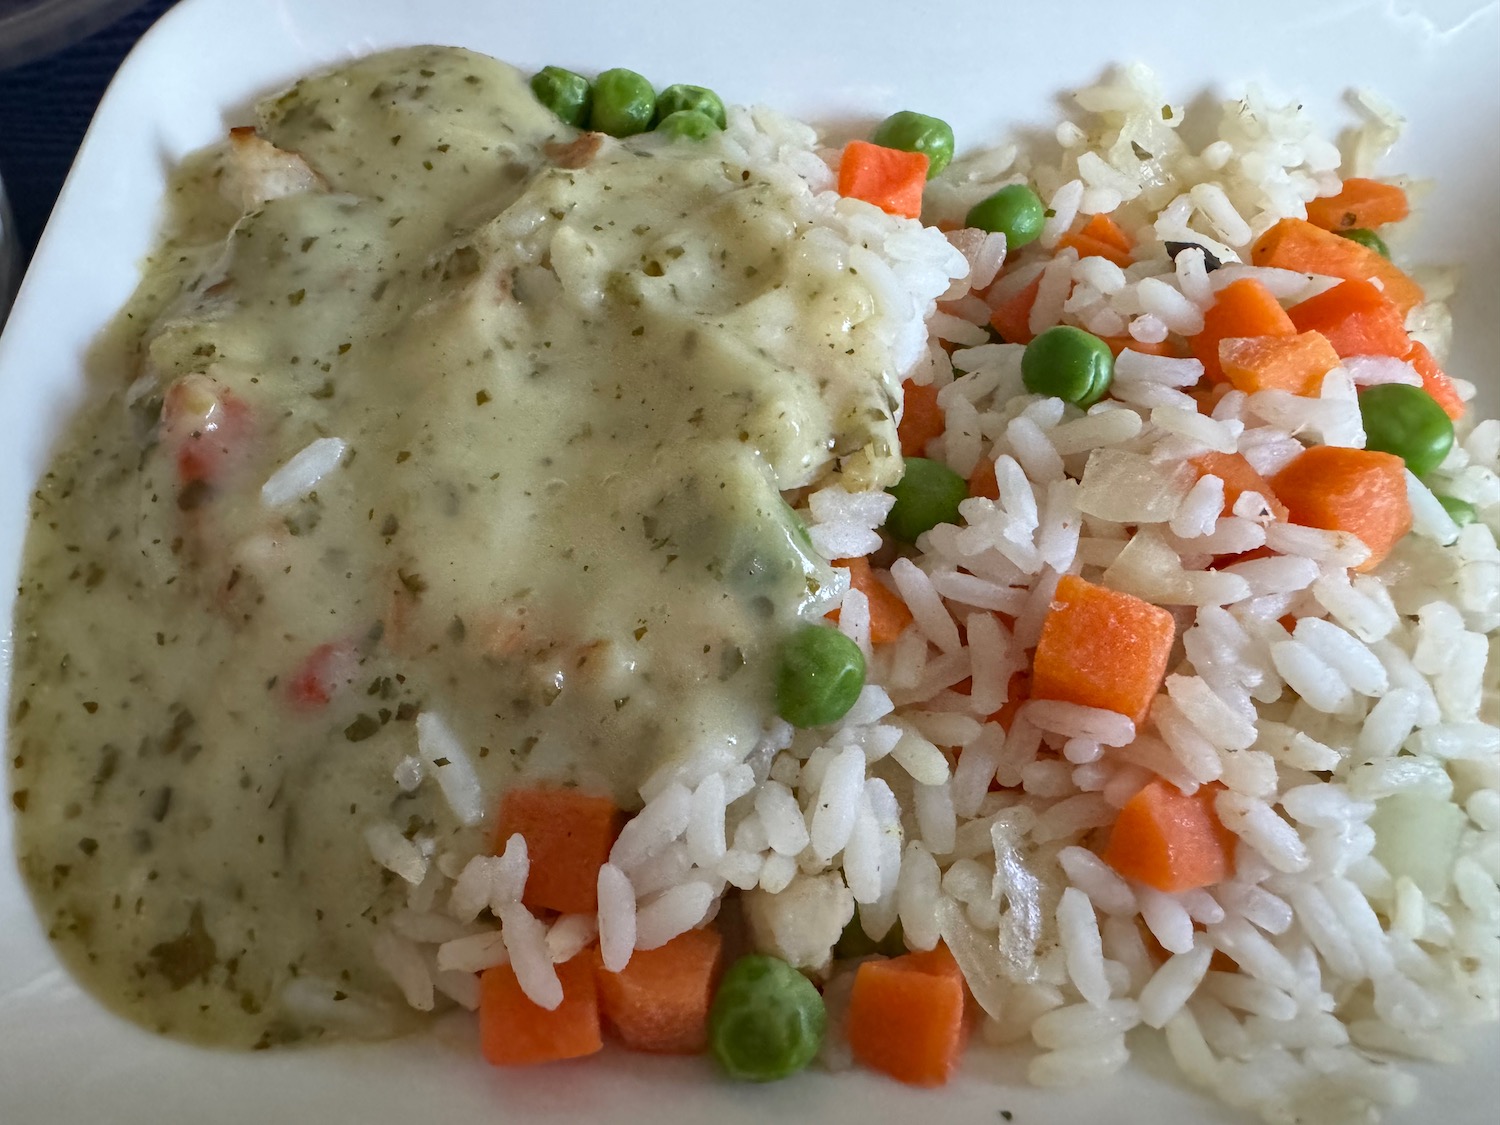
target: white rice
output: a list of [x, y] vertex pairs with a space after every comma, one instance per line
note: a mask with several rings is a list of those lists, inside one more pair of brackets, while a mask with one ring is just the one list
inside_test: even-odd
[[[828, 222], [824, 248], [870, 276], [882, 329], [901, 339], [914, 381], [936, 386], [950, 429], [928, 451], [961, 474], [992, 464], [999, 498], [963, 500], [961, 524], [935, 527], [889, 565], [889, 581], [913, 620], [894, 644], [871, 645], [869, 599], [840, 583], [827, 605], [867, 657], [871, 680], [844, 721], [813, 732], [778, 725], [749, 757], [718, 746], [657, 771], [599, 874], [597, 917], [573, 916], [546, 928], [520, 905], [525, 852], [469, 859], [376, 824], [370, 851], [407, 883], [411, 907], [379, 930], [381, 962], [413, 1003], [466, 987], [441, 975], [509, 964], [537, 1003], [561, 998], [552, 962], [596, 935], [610, 971], [715, 916], [726, 886], [739, 887], [755, 941], [815, 974], [829, 972], [833, 944], [852, 917], [874, 937], [899, 922], [909, 949], [948, 945], [985, 1017], [981, 1038], [1023, 1053], [1033, 1083], [1064, 1086], [1117, 1072], [1135, 1044], [1158, 1034], [1184, 1078], [1270, 1120], [1367, 1121], [1412, 1094], [1408, 1077], [1367, 1054], [1451, 1060], [1448, 1029], [1490, 1018], [1500, 1001], [1500, 752], [1491, 636], [1500, 628], [1500, 422], [1474, 425], [1428, 482], [1407, 481], [1415, 532], [1368, 574], [1369, 547], [1352, 536], [1277, 520], [1266, 497], [1247, 491], [1225, 512], [1226, 482], [1187, 463], [1207, 450], [1238, 454], [1268, 479], [1311, 444], [1365, 445], [1356, 387], [1414, 379], [1403, 361], [1353, 356], [1327, 375], [1316, 395], [1227, 392], [1208, 415], [1188, 393], [1204, 376], [1200, 361], [1121, 351], [1110, 398], [1088, 410], [1023, 392], [1019, 345], [983, 342], [988, 310], [1037, 281], [1030, 331], [1068, 322], [1149, 345], [1194, 332], [1224, 286], [1252, 277], [1288, 305], [1328, 289], [1337, 279], [1244, 264], [1258, 235], [1339, 186], [1336, 154], [1299, 112], [1252, 90], [1225, 107], [1218, 132], [1197, 152], [1179, 129], [1183, 117], [1144, 68], [1130, 68], [1078, 96], [1089, 121], [1060, 131], [1064, 151], [1047, 163], [1017, 150], [961, 158], [928, 188], [935, 218], [956, 218], [1004, 182], [1032, 182], [1053, 212], [1031, 246], [960, 228], [945, 237], [832, 198], [809, 132], [764, 113], [733, 112], [728, 140], [770, 161], [778, 151], [806, 180], [810, 206]], [[1076, 575], [1169, 608], [1179, 642], [1146, 721], [1061, 700], [1031, 699], [1000, 724], [1012, 674], [1027, 669], [1062, 575]], [[1207, 797], [1236, 842], [1234, 870], [1220, 883], [1172, 894], [1124, 878], [1099, 856], [1105, 830], [1152, 777]], [[892, 496], [834, 485], [809, 492], [804, 513], [816, 552], [829, 559], [876, 552]], [[462, 823], [479, 824], [485, 810], [464, 748], [435, 714], [418, 716], [418, 753], [396, 768], [401, 789], [436, 777]], [[1129, 266], [1054, 248], [1084, 215], [1107, 211], [1138, 240]], [[1481, 519], [1460, 530], [1433, 491], [1475, 503]], [[828, 996], [845, 995], [852, 975], [836, 964]], [[446, 916], [417, 906], [446, 888]], [[848, 1045], [833, 1037], [827, 1057], [847, 1064]], [[1380, 108], [1366, 148], [1391, 127]], [[1194, 243], [1169, 259], [1163, 241]]]
[[626, 966], [636, 945], [637, 927], [635, 890], [625, 873], [610, 862], [601, 866], [598, 878], [598, 929], [601, 957], [605, 970], [618, 973]]
[[636, 918], [636, 948], [647, 950], [659, 948], [681, 934], [699, 925], [704, 919], [717, 896], [716, 888], [706, 882], [695, 880], [667, 888], [650, 901], [638, 907]]
[[533, 1003], [547, 1010], [555, 1010], [563, 1001], [563, 991], [546, 944], [546, 927], [521, 904], [513, 901], [504, 903], [497, 912], [510, 965], [523, 992]]
[[1162, 1029], [1181, 1012], [1206, 975], [1213, 952], [1212, 946], [1205, 940], [1196, 940], [1190, 950], [1175, 954], [1163, 962], [1140, 992], [1138, 1000], [1142, 1022], [1151, 1027]]
[[387, 821], [379, 821], [367, 827], [364, 834], [369, 851], [377, 863], [396, 874], [410, 884], [420, 884], [426, 875], [428, 862], [418, 846], [406, 838], [395, 825]]
[[509, 962], [509, 957], [502, 934], [498, 931], [486, 931], [445, 942], [439, 946], [436, 955], [436, 966], [441, 971], [450, 971], [476, 973]]
[[335, 437], [318, 438], [301, 450], [270, 476], [262, 486], [261, 495], [262, 504], [269, 509], [278, 509], [309, 495], [325, 475], [337, 468], [343, 459], [347, 446], [343, 440]]
[[479, 823], [485, 815], [484, 797], [471, 760], [456, 735], [442, 718], [432, 712], [421, 712], [416, 719], [418, 754], [439, 784], [441, 791], [460, 823], [470, 826]]

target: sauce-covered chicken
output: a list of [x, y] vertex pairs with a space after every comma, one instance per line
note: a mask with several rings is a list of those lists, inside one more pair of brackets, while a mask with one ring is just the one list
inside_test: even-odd
[[[816, 251], [825, 232], [794, 205], [795, 176], [759, 172], [719, 136], [700, 142], [578, 134], [541, 106], [512, 68], [458, 49], [424, 48], [381, 54], [304, 81], [261, 107], [259, 126], [190, 161], [174, 182], [170, 231], [106, 351], [110, 362], [37, 492], [18, 613], [12, 753], [20, 855], [47, 926], [72, 966], [112, 1005], [152, 1027], [203, 1040], [261, 1046], [324, 1032], [337, 1022], [301, 995], [374, 1012], [392, 990], [369, 953], [373, 929], [406, 901], [400, 876], [370, 861], [369, 832], [395, 832], [418, 858], [479, 847], [498, 796], [517, 778], [576, 784], [633, 808], [642, 779], [668, 761], [710, 745], [748, 754], [771, 713], [774, 652], [787, 631], [837, 598], [834, 572], [815, 556], [781, 494], [842, 473], [858, 488], [889, 484], [900, 471], [892, 414], [898, 382], [890, 342], [867, 329], [877, 302], [866, 279]], [[465, 763], [418, 753], [417, 727], [428, 714], [466, 751]]]

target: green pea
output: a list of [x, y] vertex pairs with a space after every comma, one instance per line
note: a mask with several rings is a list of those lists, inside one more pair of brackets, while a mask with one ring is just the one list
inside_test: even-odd
[[1473, 504], [1451, 496], [1439, 495], [1437, 499], [1444, 509], [1457, 525], [1461, 527], [1474, 522], [1477, 518], [1477, 510]]
[[1389, 259], [1390, 255], [1388, 247], [1375, 231], [1365, 228], [1354, 228], [1337, 232], [1341, 236], [1378, 253], [1383, 257]]
[[796, 727], [815, 727], [835, 722], [847, 713], [858, 697], [865, 681], [865, 661], [859, 647], [839, 630], [828, 626], [808, 624], [801, 627], [784, 641], [780, 649], [775, 688], [778, 715]]
[[1046, 217], [1045, 208], [1036, 192], [1024, 184], [1012, 184], [999, 190], [973, 206], [968, 213], [965, 222], [966, 226], [1004, 234], [1008, 250], [1013, 250], [1032, 242], [1040, 235]]
[[657, 131], [671, 138], [698, 141], [704, 140], [713, 133], [719, 131], [719, 127], [707, 114], [694, 110], [678, 110], [666, 116], [656, 127]]
[[885, 524], [885, 529], [899, 541], [913, 543], [921, 534], [942, 523], [956, 523], [960, 520], [959, 505], [968, 495], [967, 485], [963, 478], [943, 464], [926, 458], [907, 457], [901, 481], [885, 490], [896, 498]]
[[1454, 442], [1453, 424], [1444, 410], [1426, 391], [1412, 385], [1392, 383], [1372, 386], [1360, 393], [1359, 404], [1366, 435], [1366, 448], [1401, 456], [1412, 473], [1420, 477], [1434, 469], [1445, 459]]
[[844, 961], [879, 954], [891, 957], [899, 956], [907, 952], [901, 922], [897, 920], [880, 940], [870, 938], [865, 932], [857, 913], [843, 931], [835, 947], [835, 956]]
[[805, 1068], [819, 1052], [827, 1026], [827, 1010], [814, 984], [786, 962], [769, 956], [755, 954], [742, 957], [727, 970], [718, 988], [709, 1015], [709, 1041], [712, 1054], [731, 1078], [762, 1082], [783, 1079]]
[[594, 130], [618, 137], [625, 137], [645, 131], [650, 127], [656, 105], [654, 90], [648, 80], [636, 72], [623, 68], [614, 68], [603, 72], [595, 79], [590, 125]]
[[657, 98], [656, 119], [658, 126], [674, 113], [686, 110], [698, 111], [708, 117], [719, 130], [726, 127], [726, 112], [723, 102], [715, 92], [705, 87], [683, 84], [674, 84], [663, 90]]
[[1113, 356], [1107, 344], [1098, 337], [1074, 326], [1059, 325], [1042, 332], [1026, 347], [1022, 357], [1022, 382], [1031, 393], [1064, 399], [1086, 409], [1099, 401], [1111, 385], [1113, 370]]
[[953, 130], [948, 123], [938, 118], [904, 109], [888, 117], [877, 126], [872, 138], [874, 144], [899, 150], [924, 153], [929, 159], [927, 179], [932, 179], [948, 166], [953, 156], [955, 141]]
[[538, 100], [564, 122], [575, 127], [582, 127], [588, 119], [592, 97], [592, 87], [584, 76], [556, 66], [546, 66], [530, 79], [530, 87]]

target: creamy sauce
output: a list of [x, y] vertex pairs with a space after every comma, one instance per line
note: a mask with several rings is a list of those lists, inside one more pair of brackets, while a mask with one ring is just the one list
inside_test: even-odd
[[[363, 832], [382, 821], [443, 851], [484, 847], [485, 825], [461, 825], [432, 779], [405, 793], [392, 775], [416, 751], [415, 716], [430, 710], [450, 723], [477, 768], [488, 808], [514, 778], [549, 779], [612, 794], [627, 809], [650, 771], [706, 746], [748, 753], [770, 714], [774, 648], [789, 627], [825, 607], [834, 575], [813, 554], [780, 494], [844, 472], [858, 487], [887, 483], [897, 470], [890, 354], [868, 331], [873, 296], [854, 273], [814, 266], [789, 189], [736, 162], [720, 145], [578, 137], [537, 104], [516, 70], [462, 50], [423, 48], [382, 54], [306, 81], [261, 108], [259, 155], [286, 158], [279, 187], [217, 150], [189, 160], [174, 182], [168, 236], [105, 350], [111, 362], [37, 490], [19, 603], [10, 749], [21, 861], [46, 925], [68, 962], [109, 1005], [165, 1033], [259, 1047], [330, 1033], [334, 1025], [287, 1001], [301, 980], [374, 1010], [396, 994], [369, 954], [374, 927], [405, 902], [403, 883], [372, 861]], [[260, 486], [298, 451], [327, 436], [347, 443], [342, 459], [302, 499], [268, 508]]]

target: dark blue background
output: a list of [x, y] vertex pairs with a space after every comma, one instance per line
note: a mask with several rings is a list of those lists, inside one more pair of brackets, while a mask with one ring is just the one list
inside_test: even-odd
[[56, 54], [13, 69], [0, 71], [0, 172], [15, 215], [23, 261], [30, 258], [90, 120], [107, 85], [131, 46], [175, 0], [150, 0], [112, 26]]

